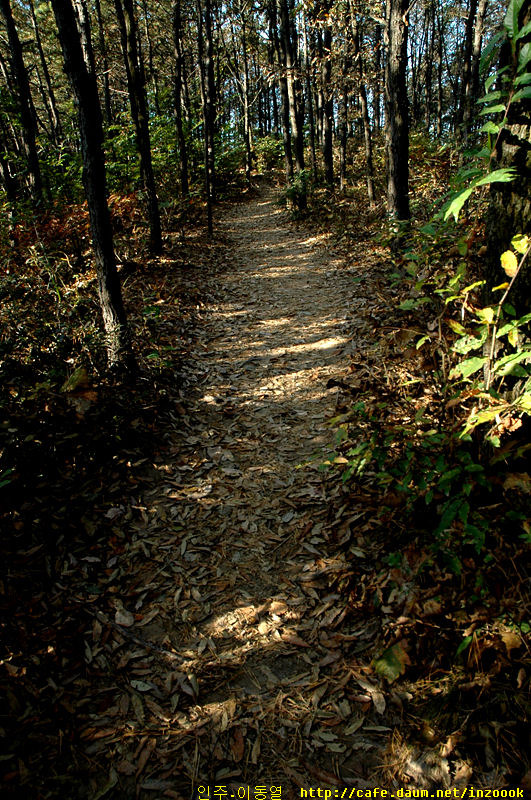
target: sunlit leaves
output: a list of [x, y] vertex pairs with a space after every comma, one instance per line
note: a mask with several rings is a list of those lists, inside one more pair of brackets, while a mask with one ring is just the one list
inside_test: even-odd
[[460, 211], [473, 192], [475, 188], [494, 183], [502, 183], [511, 182], [515, 177], [515, 171], [511, 167], [495, 170], [488, 174], [481, 177], [476, 178], [469, 187], [457, 194], [452, 200], [446, 209], [444, 215], [445, 222], [453, 215], [456, 222], [457, 222]]
[[510, 277], [514, 277], [516, 273], [518, 266], [518, 262], [514, 252], [510, 251], [506, 251], [500, 256], [501, 265], [506, 274]]
[[531, 240], [528, 235], [517, 234], [511, 241], [511, 245], [518, 253], [523, 254], [528, 250], [531, 245]]
[[450, 374], [450, 378], [453, 379], [459, 378], [466, 379], [483, 368], [485, 361], [484, 357], [474, 357], [458, 363], [452, 370]]

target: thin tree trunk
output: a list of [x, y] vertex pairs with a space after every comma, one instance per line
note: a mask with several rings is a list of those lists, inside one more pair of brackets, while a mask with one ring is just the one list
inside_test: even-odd
[[281, 105], [280, 114], [281, 114], [286, 180], [288, 183], [293, 180], [294, 173], [290, 123], [289, 104], [287, 82], [278, 27], [278, 17], [277, 13], [276, 0], [271, 0], [268, 4], [269, 26], [270, 40], [273, 41], [279, 75], [279, 84], [281, 100]]
[[132, 118], [135, 128], [137, 149], [139, 156], [142, 179], [147, 198], [149, 225], [149, 248], [152, 253], [160, 253], [162, 249], [162, 240], [159, 208], [152, 163], [147, 104], [142, 70], [139, 58], [137, 42], [137, 29], [132, 0], [115, 0], [115, 6], [121, 34], [122, 46], [126, 69]]
[[29, 7], [36, 44], [46, 87], [46, 105], [52, 129], [52, 137], [55, 143], [59, 145], [62, 135], [59, 114], [56, 100], [46, 59], [45, 57], [35, 11], [33, 0], [29, 0]]
[[204, 132], [205, 181], [207, 208], [207, 223], [209, 235], [213, 236], [213, 205], [215, 201], [215, 162], [214, 139], [215, 107], [215, 87], [213, 53], [212, 26], [212, 14], [210, 0], [204, 0], [204, 8], [202, 0], [198, 0], [198, 11], [199, 55], [201, 66], [201, 78]]
[[386, 75], [386, 124], [388, 213], [392, 219], [400, 221], [410, 220], [409, 195], [409, 122], [406, 74], [407, 58], [407, 19], [409, 0], [386, 0], [386, 25], [387, 48]]
[[73, 5], [77, 18], [78, 27], [83, 55], [89, 71], [91, 74], [96, 75], [96, 70], [95, 65], [94, 54], [91, 41], [90, 24], [90, 20], [86, 0], [73, 0]]
[[[346, 187], [347, 167], [347, 152], [348, 130], [348, 90], [346, 80], [344, 80], [342, 90], [340, 111], [341, 115], [340, 126], [340, 188], [341, 192], [345, 192]], [[347, 67], [345, 63], [344, 70], [345, 77], [347, 73]]]
[[142, 4], [144, 27], [144, 33], [148, 49], [148, 64], [149, 76], [153, 85], [153, 100], [156, 114], [160, 116], [161, 112], [159, 98], [158, 76], [154, 65], [153, 46], [150, 31], [150, 12], [146, 0], [143, 0]]
[[[304, 169], [304, 147], [299, 107], [300, 103], [300, 89], [297, 78], [297, 66], [290, 22], [290, 12], [288, 0], [279, 0], [280, 12], [280, 37], [283, 60], [285, 67], [290, 120], [296, 171], [300, 174]], [[305, 196], [301, 196], [300, 203], [305, 206]]]
[[109, 367], [130, 370], [134, 367], [119, 279], [116, 268], [111, 221], [107, 202], [105, 168], [103, 149], [103, 133], [102, 118], [95, 75], [91, 73], [85, 60], [74, 11], [70, 0], [51, 0], [58, 28], [66, 71], [71, 83], [77, 105], [83, 164], [83, 179], [88, 205], [91, 232], [97, 271], [99, 296], [106, 338], [106, 344]]
[[376, 24], [374, 38], [375, 64], [375, 81], [373, 91], [373, 115], [375, 123], [375, 129], [379, 132], [381, 128], [381, 102], [380, 104], [382, 79], [381, 72], [381, 64], [382, 60], [381, 56], [382, 42], [381, 28], [379, 24]]
[[[498, 138], [493, 160], [493, 168], [510, 168], [514, 170], [515, 179], [507, 183], [494, 182], [490, 188], [490, 206], [487, 218], [487, 252], [484, 266], [487, 290], [499, 283], [503, 275], [500, 265], [500, 255], [510, 247], [511, 239], [518, 234], [531, 235], [531, 100], [526, 96], [509, 105], [503, 128]], [[518, 316], [529, 311], [529, 299], [531, 295], [531, 270], [528, 262], [519, 274], [509, 296], [510, 303], [515, 306]], [[526, 35], [515, 42], [514, 52], [509, 41], [502, 47], [498, 65], [499, 70], [506, 70], [506, 74], [514, 79], [523, 48], [529, 48], [531, 34]], [[518, 31], [531, 22], [531, 2], [522, 4], [518, 19]], [[487, 302], [492, 302], [492, 296], [489, 290]]]
[[329, 188], [333, 188], [334, 180], [333, 151], [333, 97], [331, 85], [331, 77], [332, 67], [330, 54], [332, 42], [332, 33], [331, 28], [327, 26], [323, 32], [323, 56], [321, 72], [322, 79], [323, 103], [323, 156], [325, 175], [325, 180]]
[[173, 8], [173, 14], [172, 19], [174, 46], [175, 64], [174, 99], [174, 109], [179, 152], [181, 195], [186, 198], [189, 194], [188, 157], [187, 144], [184, 130], [182, 101], [183, 93], [183, 66], [184, 60], [182, 42], [182, 27], [181, 0], [175, 0]]
[[28, 182], [31, 195], [35, 202], [42, 201], [42, 180], [36, 144], [36, 125], [28, 75], [24, 61], [22, 47], [13, 18], [9, 0], [0, 0], [0, 10], [5, 22], [11, 57], [13, 74], [17, 89], [22, 133], [22, 143], [28, 169]]
[[245, 21], [243, 2], [240, 0], [240, 14], [242, 30], [242, 47], [243, 69], [243, 84], [242, 88], [243, 98], [244, 130], [244, 139], [246, 154], [246, 180], [249, 187], [251, 183], [252, 159], [252, 132], [250, 120], [249, 76], [249, 70], [247, 50], [246, 19]]
[[113, 122], [113, 118], [110, 89], [109, 72], [109, 66], [108, 59], [101, 8], [101, 4], [100, 0], [95, 0], [95, 7], [98, 26], [98, 36], [103, 68], [103, 86], [105, 122], [109, 127]]
[[303, 8], [303, 26], [304, 44], [305, 62], [306, 84], [306, 93], [308, 105], [308, 111], [310, 138], [310, 147], [312, 167], [313, 182], [317, 183], [316, 137], [314, 109], [312, 85], [312, 70], [309, 46], [308, 25], [305, 11]]
[[479, 68], [484, 22], [487, 8], [488, 0], [479, 0], [478, 2], [474, 29], [474, 33], [470, 58], [470, 68], [468, 78], [468, 86], [465, 87], [465, 96], [462, 121], [463, 125], [463, 130], [464, 144], [466, 145], [474, 114], [474, 107], [479, 95]]
[[365, 148], [366, 164], [366, 173], [367, 193], [370, 206], [373, 207], [375, 202], [374, 181], [373, 149], [372, 144], [372, 137], [369, 114], [365, 82], [364, 67], [360, 43], [359, 25], [355, 9], [352, 3], [349, 3], [351, 30], [353, 42], [353, 53], [355, 62], [357, 66], [358, 78], [358, 94], [360, 105], [363, 127]]

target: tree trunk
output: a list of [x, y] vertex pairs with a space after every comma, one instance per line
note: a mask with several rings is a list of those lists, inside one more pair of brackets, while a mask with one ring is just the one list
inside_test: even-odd
[[463, 127], [463, 144], [465, 147], [467, 141], [474, 114], [474, 107], [479, 95], [479, 67], [481, 55], [481, 48], [483, 32], [484, 20], [486, 13], [488, 0], [479, 0], [477, 9], [472, 46], [472, 50], [470, 56], [470, 69], [467, 74], [468, 82], [465, 91], [464, 104], [462, 121]]
[[246, 154], [246, 159], [245, 164], [247, 184], [250, 186], [251, 182], [252, 160], [252, 132], [250, 118], [249, 76], [249, 70], [247, 48], [246, 21], [244, 14], [244, 9], [242, 0], [240, 0], [240, 12], [242, 36], [243, 79], [242, 93], [243, 97], [244, 131], [244, 139]]
[[181, 0], [175, 0], [173, 8], [172, 24], [173, 32], [175, 63], [174, 96], [174, 110], [179, 151], [181, 195], [188, 198], [189, 192], [188, 159], [187, 144], [184, 129], [182, 100], [183, 94], [183, 61], [184, 63], [182, 40], [182, 27]]
[[373, 101], [372, 105], [375, 128], [378, 133], [381, 129], [381, 102], [380, 104], [382, 77], [381, 71], [381, 52], [382, 46], [381, 42], [382, 36], [380, 24], [376, 24], [375, 28], [374, 39], [375, 62], [374, 66], [375, 72], [375, 78], [373, 90]]
[[323, 32], [323, 55], [321, 76], [322, 80], [323, 102], [323, 157], [325, 173], [325, 180], [329, 188], [333, 188], [334, 180], [333, 153], [333, 95], [331, 85], [331, 75], [332, 71], [331, 56], [332, 34], [331, 28], [328, 25]]
[[373, 152], [372, 137], [365, 82], [364, 66], [361, 49], [360, 42], [359, 24], [353, 4], [349, 2], [351, 32], [353, 43], [353, 54], [358, 73], [358, 93], [360, 104], [364, 135], [366, 163], [366, 178], [369, 204], [372, 208], [375, 202]]
[[[279, 0], [280, 20], [280, 36], [281, 48], [286, 75], [286, 81], [289, 109], [289, 114], [295, 161], [295, 167], [298, 174], [304, 170], [304, 148], [301, 116], [300, 111], [300, 86], [297, 75], [297, 67], [295, 51], [290, 21], [290, 8], [287, 0]], [[302, 209], [306, 204], [306, 194], [302, 192], [299, 199], [299, 205]]]
[[[341, 96], [340, 116], [340, 188], [341, 192], [345, 192], [346, 187], [347, 167], [347, 152], [348, 130], [348, 91], [346, 79], [344, 79]], [[347, 73], [347, 66], [345, 63], [343, 71], [345, 77]]]
[[309, 48], [308, 25], [305, 11], [303, 8], [303, 24], [304, 46], [305, 62], [306, 84], [306, 93], [308, 105], [309, 130], [310, 134], [310, 147], [312, 167], [313, 182], [317, 183], [316, 137], [312, 82], [312, 73], [311, 56]]
[[101, 4], [100, 0], [95, 0], [95, 7], [98, 26], [98, 34], [99, 46], [101, 54], [103, 69], [103, 88], [105, 121], [108, 126], [112, 125], [113, 117], [110, 91], [109, 70], [109, 66], [108, 59], [101, 8]]
[[[410, 220], [409, 195], [409, 129], [407, 83], [406, 78], [407, 56], [407, 19], [409, 0], [386, 0], [386, 21], [387, 55], [385, 75], [387, 170], [388, 212], [392, 220], [405, 221]], [[396, 239], [395, 246], [400, 243]]]
[[159, 99], [159, 94], [158, 75], [154, 65], [153, 46], [150, 31], [150, 12], [146, 0], [143, 0], [142, 5], [143, 13], [144, 31], [145, 39], [147, 43], [147, 48], [149, 77], [153, 85], [153, 99], [155, 111], [158, 117], [161, 115], [161, 111]]
[[[499, 136], [492, 165], [493, 169], [500, 168], [514, 168], [517, 178], [510, 183], [492, 183], [490, 191], [490, 207], [487, 217], [487, 239], [488, 249], [485, 266], [485, 276], [489, 287], [499, 284], [504, 275], [500, 265], [500, 255], [509, 248], [511, 239], [517, 234], [531, 234], [531, 101], [527, 96], [510, 104], [504, 126]], [[518, 276], [509, 299], [519, 314], [529, 312], [529, 299], [531, 295], [531, 267], [528, 261]], [[503, 48], [500, 56], [499, 69], [509, 68], [509, 75], [515, 75], [519, 56], [523, 47], [529, 47], [531, 33], [518, 40], [513, 56], [510, 45]], [[531, 20], [531, 3], [523, 3], [519, 18], [519, 31]]]
[[9, 0], [0, 0], [0, 10], [5, 22], [11, 57], [13, 73], [17, 88], [22, 134], [22, 143], [28, 169], [28, 181], [30, 193], [35, 202], [40, 202], [42, 198], [42, 181], [36, 142], [36, 127], [28, 75], [24, 61], [22, 47], [13, 18]]
[[282, 127], [286, 180], [288, 183], [293, 180], [294, 173], [292, 147], [291, 142], [291, 133], [287, 82], [278, 26], [278, 17], [277, 13], [276, 0], [270, 0], [267, 7], [269, 20], [269, 30], [270, 40], [273, 41], [279, 75], [279, 84], [281, 100], [281, 107], [280, 112]]
[[39, 29], [36, 16], [33, 0], [29, 0], [29, 6], [30, 12], [37, 50], [39, 57], [46, 87], [46, 105], [52, 130], [52, 138], [56, 145], [59, 145], [62, 137], [60, 121], [55, 95], [46, 59], [44, 53]]
[[201, 78], [204, 132], [205, 181], [207, 208], [207, 222], [209, 235], [213, 236], [213, 205], [215, 201], [215, 152], [214, 145], [215, 123], [215, 86], [213, 52], [212, 23], [212, 12], [210, 0], [198, 0], [199, 57], [201, 64]]
[[66, 72], [70, 80], [77, 105], [83, 164], [83, 178], [89, 213], [91, 233], [95, 255], [100, 303], [104, 325], [109, 367], [130, 370], [134, 367], [120, 285], [115, 262], [111, 221], [107, 202], [105, 168], [103, 149], [103, 133], [102, 118], [95, 75], [91, 73], [85, 61], [73, 7], [70, 0], [52, 0], [52, 5], [57, 24]]
[[136, 143], [140, 161], [140, 166], [143, 185], [147, 198], [149, 225], [149, 248], [152, 253], [160, 253], [162, 249], [162, 240], [159, 208], [152, 163], [147, 104], [144, 83], [143, 71], [140, 63], [137, 42], [137, 27], [132, 0], [115, 0], [115, 5], [121, 36], [122, 48], [125, 62], [131, 111], [136, 135]]

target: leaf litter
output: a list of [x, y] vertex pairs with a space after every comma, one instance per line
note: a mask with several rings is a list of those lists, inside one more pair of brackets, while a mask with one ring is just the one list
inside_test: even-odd
[[[97, 501], [83, 519], [87, 531], [98, 531], [70, 556], [50, 569], [50, 583], [24, 612], [34, 618], [41, 649], [35, 650], [26, 621], [3, 662], [9, 679], [5, 713], [18, 726], [4, 761], [6, 790], [33, 792], [35, 797], [55, 797], [66, 789], [71, 797], [189, 797], [197, 784], [282, 784], [284, 796], [297, 796], [299, 786], [393, 786], [398, 778], [410, 785], [455, 786], [473, 774], [457, 753], [459, 737], [448, 738], [440, 748], [437, 733], [413, 746], [400, 731], [417, 725], [405, 712], [412, 693], [399, 681], [411, 664], [411, 588], [397, 573], [391, 597], [389, 577], [374, 574], [371, 568], [381, 545], [371, 535], [378, 498], [367, 487], [357, 499], [318, 470], [330, 440], [329, 419], [341, 412], [345, 394], [373, 384], [375, 395], [390, 391], [377, 362], [366, 355], [386, 312], [378, 286], [386, 259], [382, 248], [366, 254], [362, 242], [348, 260], [330, 245], [329, 237], [288, 223], [269, 190], [223, 213], [222, 268], [205, 281], [205, 301], [182, 335], [188, 344], [174, 384], [165, 387], [166, 402], [153, 458], [131, 451], [127, 487], [116, 479], [107, 505]], [[380, 618], [369, 613], [366, 598], [380, 596], [386, 624], [398, 634], [383, 648]], [[424, 600], [424, 616], [439, 613], [435, 596]], [[508, 657], [520, 647], [516, 639], [505, 637]], [[352, 581], [359, 581], [361, 602], [353, 599]], [[525, 667], [519, 685], [529, 680]], [[46, 627], [50, 615], [57, 627]]]

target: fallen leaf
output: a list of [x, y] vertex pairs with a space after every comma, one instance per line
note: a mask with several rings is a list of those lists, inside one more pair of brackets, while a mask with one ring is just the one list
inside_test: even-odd
[[386, 649], [379, 658], [374, 661], [374, 667], [377, 673], [386, 679], [389, 684], [393, 682], [405, 672], [407, 665], [412, 664], [404, 647], [404, 643], [400, 642]]
[[242, 732], [240, 727], [237, 727], [232, 730], [230, 739], [230, 743], [231, 751], [233, 756], [233, 760], [237, 763], [242, 760], [244, 754], [245, 748], [245, 744]]

